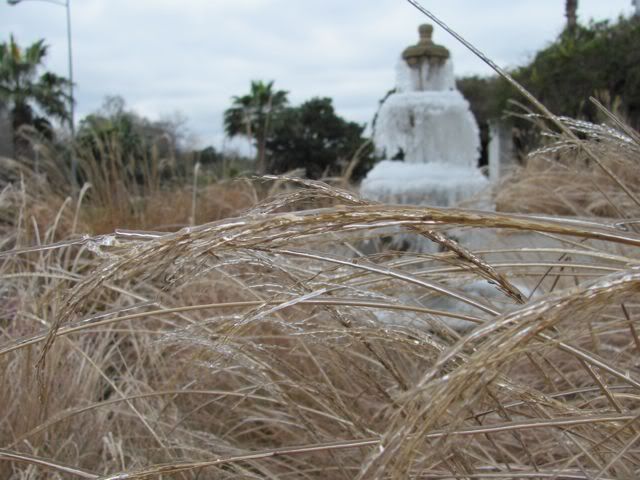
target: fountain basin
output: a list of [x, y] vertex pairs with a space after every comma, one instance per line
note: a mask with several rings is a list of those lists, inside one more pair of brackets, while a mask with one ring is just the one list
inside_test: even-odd
[[385, 203], [442, 206], [450, 206], [470, 198], [486, 189], [490, 181], [483, 175], [479, 169], [458, 166], [442, 162], [420, 163], [408, 163], [396, 161], [384, 160], [376, 165], [362, 182], [360, 191], [364, 198]]

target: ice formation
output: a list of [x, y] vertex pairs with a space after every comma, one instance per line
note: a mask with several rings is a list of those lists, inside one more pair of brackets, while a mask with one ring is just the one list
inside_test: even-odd
[[488, 181], [477, 167], [480, 145], [479, 130], [468, 103], [455, 87], [452, 62], [447, 49], [433, 43], [431, 38], [433, 29], [431, 25], [421, 25], [419, 43], [406, 49], [397, 67], [395, 92], [388, 97], [379, 110], [374, 131], [374, 142], [376, 149], [385, 159], [376, 165], [362, 182], [361, 193], [367, 198], [385, 202], [450, 206], [473, 196], [488, 186]]
[[454, 205], [483, 190], [487, 185], [487, 178], [476, 168], [471, 168], [443, 162], [419, 163], [406, 163], [387, 160], [382, 160], [369, 173], [361, 188], [361, 192], [368, 198], [395, 203], [420, 205], [425, 204], [440, 206]]

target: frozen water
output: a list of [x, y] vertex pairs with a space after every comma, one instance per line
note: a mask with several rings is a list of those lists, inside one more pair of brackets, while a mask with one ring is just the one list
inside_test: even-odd
[[467, 168], [442, 162], [422, 163], [409, 163], [385, 160], [376, 165], [362, 182], [360, 191], [363, 196], [370, 199], [386, 203], [399, 203], [403, 204], [447, 206], [454, 205], [477, 194], [487, 187], [488, 181], [478, 168]]
[[480, 146], [478, 126], [470, 110], [469, 104], [458, 90], [396, 93], [391, 95], [380, 108], [374, 134], [374, 145], [383, 158], [391, 159], [400, 154], [406, 163], [445, 163], [450, 165], [476, 169]]
[[374, 132], [374, 145], [383, 158], [390, 159], [400, 157], [407, 163], [443, 163], [476, 169], [480, 145], [478, 126], [467, 102], [456, 88], [451, 59], [441, 63], [424, 60], [411, 67], [401, 58], [396, 68], [396, 93], [390, 95], [380, 108]]
[[477, 167], [480, 150], [480, 139], [479, 130], [468, 103], [456, 88], [452, 60], [429, 54], [429, 40], [423, 39], [421, 30], [421, 44], [426, 54], [411, 58], [411, 65], [401, 58], [396, 68], [396, 89], [380, 107], [374, 129], [373, 138], [377, 153], [384, 159], [373, 168], [362, 182], [361, 193], [367, 198], [388, 203], [401, 203], [421, 205], [450, 206], [475, 195], [488, 186], [488, 181]]
[[[454, 286], [471, 297], [481, 299], [489, 302], [504, 312], [514, 309], [516, 305], [502, 292], [491, 283], [485, 280], [477, 280]], [[482, 318], [487, 317], [483, 312], [474, 307], [456, 300], [448, 296], [440, 295], [427, 295], [422, 298], [421, 305], [429, 308]], [[379, 310], [374, 312], [378, 320], [385, 325], [405, 325], [413, 319], [404, 312]], [[475, 322], [449, 317], [444, 322], [455, 330], [461, 332], [467, 331], [475, 326]], [[523, 284], [515, 281], [515, 285], [527, 298], [533, 294], [532, 290]], [[411, 296], [404, 297], [401, 295], [400, 299], [410, 305], [412, 300]]]
[[452, 61], [448, 59], [441, 65], [425, 61], [422, 62], [414, 68], [411, 68], [401, 57], [396, 66], [396, 91], [400, 93], [404, 92], [421, 91], [437, 91], [454, 90], [456, 87]]

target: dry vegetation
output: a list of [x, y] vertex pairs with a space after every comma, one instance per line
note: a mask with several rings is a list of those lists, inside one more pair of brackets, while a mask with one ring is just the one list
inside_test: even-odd
[[597, 162], [577, 143], [566, 139], [541, 125], [551, 143], [530, 154], [527, 163], [504, 179], [497, 190], [496, 202], [498, 210], [526, 213], [540, 213], [585, 217], [628, 218], [637, 207], [635, 199], [621, 188], [618, 180], [623, 179], [636, 196], [640, 182], [640, 171], [637, 167], [637, 160], [640, 156], [639, 135], [621, 123], [616, 129], [606, 125], [596, 125], [563, 117], [563, 122], [580, 137], [589, 139], [589, 152], [597, 156]]
[[[1, 370], [0, 473], [7, 478], [87, 478], [635, 478], [639, 469], [637, 414], [640, 388], [637, 292], [640, 288], [637, 253], [640, 241], [631, 221], [639, 207], [625, 202], [625, 220], [575, 220], [449, 209], [371, 205], [346, 192], [320, 183], [280, 180], [277, 194], [236, 216], [167, 233], [118, 230], [104, 235], [78, 236], [92, 207], [58, 199], [54, 192], [29, 179], [6, 187], [2, 193], [3, 244], [2, 263]], [[584, 141], [586, 146], [634, 171], [638, 144], [615, 137]], [[379, 236], [390, 236], [390, 226], [407, 236], [422, 236], [440, 245], [431, 254], [380, 249]], [[165, 202], [163, 218], [189, 224], [183, 201]], [[196, 199], [211, 189], [238, 194], [233, 185], [201, 187]], [[240, 183], [243, 198], [258, 197]], [[574, 184], [568, 181], [566, 190], [575, 201]], [[446, 233], [453, 228], [461, 244]]]
[[[54, 478], [125, 479], [326, 478], [363, 479], [530, 478], [581, 479], [637, 478], [640, 471], [640, 372], [638, 362], [640, 351], [640, 235], [636, 232], [638, 139], [617, 127], [607, 129], [570, 123], [584, 138], [561, 135], [542, 153], [552, 173], [532, 165], [517, 178], [522, 190], [500, 190], [497, 202], [528, 214], [369, 204], [350, 193], [318, 182], [269, 178], [271, 194], [253, 207], [246, 207], [261, 197], [249, 183], [221, 184], [180, 191], [158, 189], [115, 201], [87, 190], [82, 202], [71, 201], [27, 171], [0, 192], [0, 478]], [[393, 234], [434, 243], [432, 254], [383, 248]], [[156, 231], [155, 226], [187, 225], [169, 232]], [[540, 213], [569, 214], [586, 218], [543, 217]], [[104, 192], [127, 180], [114, 176]]]

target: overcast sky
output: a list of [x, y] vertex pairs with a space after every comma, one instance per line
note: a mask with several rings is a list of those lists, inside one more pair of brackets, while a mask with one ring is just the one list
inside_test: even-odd
[[[350, 120], [365, 123], [371, 120], [379, 100], [394, 84], [394, 66], [402, 50], [417, 41], [417, 26], [429, 20], [404, 0], [71, 0], [74, 78], [76, 85], [77, 119], [99, 108], [105, 95], [121, 95], [132, 109], [153, 119], [169, 117], [179, 113], [188, 119], [187, 126], [201, 146], [213, 144], [220, 149], [223, 140], [222, 111], [230, 105], [231, 96], [247, 93], [251, 79], [274, 80], [276, 87], [290, 92], [289, 98], [294, 105], [314, 96], [330, 96], [340, 114]], [[535, 51], [552, 41], [563, 28], [565, 0], [421, 0], [424, 5], [502, 66], [515, 66], [527, 61]], [[5, 0], [0, 0], [0, 41], [6, 41], [11, 32], [22, 46], [43, 37], [50, 46], [47, 68], [61, 75], [67, 76], [66, 9], [40, 0], [27, 0], [16, 6], [8, 6]], [[579, 0], [579, 21], [611, 19], [632, 14], [631, 0]], [[433, 39], [451, 49], [456, 76], [491, 73], [488, 68], [443, 31], [436, 29]]]

